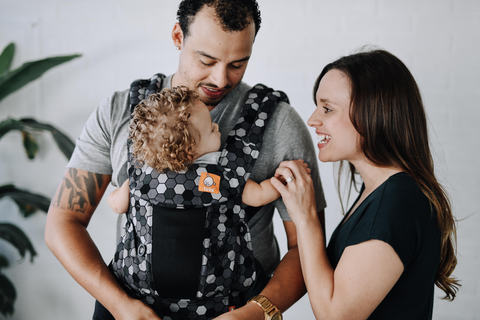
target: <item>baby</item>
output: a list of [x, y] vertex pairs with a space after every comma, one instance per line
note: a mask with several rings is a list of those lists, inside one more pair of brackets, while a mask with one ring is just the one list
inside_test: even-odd
[[[132, 121], [130, 125], [130, 138], [132, 142], [133, 154], [139, 163], [145, 163], [160, 172], [169, 171], [177, 172], [185, 170], [197, 160], [207, 156], [211, 153], [219, 151], [221, 143], [221, 136], [218, 125], [212, 122], [208, 107], [197, 98], [198, 94], [184, 86], [180, 86], [172, 89], [165, 89], [158, 93], [153, 94], [136, 106], [132, 116]], [[279, 198], [280, 194], [271, 184], [269, 179], [257, 183], [249, 179], [245, 185], [242, 196], [242, 201], [247, 205], [256, 207], [265, 205]], [[108, 204], [115, 213], [124, 213], [128, 211], [129, 201], [129, 185], [128, 180], [120, 187], [114, 190], [108, 197]], [[302, 163], [308, 170], [307, 165]]]

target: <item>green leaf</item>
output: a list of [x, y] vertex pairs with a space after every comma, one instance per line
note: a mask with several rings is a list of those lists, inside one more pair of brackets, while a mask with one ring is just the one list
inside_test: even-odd
[[0, 273], [0, 312], [6, 317], [10, 315], [13, 315], [14, 311], [14, 304], [17, 296], [15, 288], [11, 281], [4, 275]]
[[36, 120], [29, 118], [24, 118], [19, 120], [26, 125], [33, 129], [50, 131], [57, 145], [64, 155], [69, 159], [70, 159], [75, 147], [75, 143], [67, 136], [52, 125], [38, 122]]
[[25, 127], [22, 122], [19, 121], [11, 118], [7, 118], [7, 119], [2, 121], [0, 124], [0, 138], [1, 138], [7, 133], [12, 130], [23, 130]]
[[7, 45], [0, 56], [0, 75], [1, 75], [10, 70], [11, 63], [12, 63], [15, 51], [15, 47], [14, 43], [9, 43], [11, 44]]
[[44, 196], [29, 192], [30, 191], [22, 190], [17, 188], [12, 184], [0, 186], [0, 199], [6, 196], [12, 198], [19, 207], [20, 210], [24, 217], [27, 217], [34, 213], [37, 209], [41, 210], [47, 213], [50, 205], [50, 199]]
[[15, 130], [21, 131], [23, 138], [23, 143], [28, 159], [34, 159], [34, 158], [38, 151], [38, 145], [33, 135], [25, 130], [30, 130], [30, 127], [24, 124], [21, 120], [17, 120], [9, 118], [0, 123], [0, 138], [10, 131]]
[[75, 147], [74, 142], [67, 136], [56, 128], [51, 125], [39, 122], [30, 118], [25, 118], [18, 120], [8, 118], [0, 123], [0, 138], [11, 130], [18, 130], [23, 132], [24, 144], [27, 154], [27, 156], [32, 160], [39, 149], [33, 136], [28, 133], [28, 131], [38, 131], [42, 130], [50, 132], [61, 152], [68, 158], [69, 160]]
[[0, 101], [10, 94], [26, 85], [30, 82], [37, 79], [42, 76], [45, 72], [54, 67], [61, 64], [81, 56], [78, 54], [73, 55], [53, 57], [25, 63], [18, 68], [1, 75], [0, 80]]
[[32, 160], [38, 152], [38, 145], [36, 141], [36, 140], [32, 134], [26, 131], [22, 131], [23, 140], [23, 144], [28, 158]]
[[30, 262], [33, 262], [34, 258], [37, 254], [31, 242], [24, 232], [21, 229], [14, 225], [9, 223], [0, 223], [0, 238], [1, 238], [11, 243], [18, 251], [22, 258], [24, 258], [27, 251], [30, 253]]

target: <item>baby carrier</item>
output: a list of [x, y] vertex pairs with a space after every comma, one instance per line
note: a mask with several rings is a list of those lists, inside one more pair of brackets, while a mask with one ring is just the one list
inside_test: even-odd
[[[113, 272], [118, 281], [130, 295], [151, 305], [162, 319], [210, 319], [241, 305], [250, 296], [258, 294], [262, 287], [255, 288], [263, 269], [253, 256], [250, 233], [244, 204], [241, 197], [243, 189], [259, 154], [262, 143], [262, 135], [272, 112], [279, 101], [288, 101], [285, 94], [259, 84], [251, 89], [237, 123], [229, 134], [226, 144], [219, 154], [218, 161], [195, 162], [187, 171], [160, 173], [147, 165], [138, 164], [133, 156], [128, 142], [128, 166], [130, 193], [130, 206], [120, 241], [111, 266]], [[131, 112], [137, 104], [151, 94], [160, 91], [165, 75], [157, 74], [148, 80], [138, 80], [132, 83], [130, 91]]]

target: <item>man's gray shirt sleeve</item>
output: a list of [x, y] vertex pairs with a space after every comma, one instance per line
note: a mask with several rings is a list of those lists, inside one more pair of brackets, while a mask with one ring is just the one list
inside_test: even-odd
[[[317, 157], [311, 136], [303, 120], [293, 107], [285, 103], [281, 103], [268, 126], [264, 136], [264, 143], [259, 157], [252, 173], [251, 179], [259, 182], [273, 176], [281, 161], [301, 159], [305, 161], [311, 170], [311, 175], [314, 185], [316, 195], [317, 207], [317, 211], [323, 210], [326, 205], [319, 173]], [[278, 198], [273, 204], [277, 209], [282, 219], [286, 221], [291, 221], [282, 199]]]
[[90, 116], [85, 125], [80, 135], [76, 141], [76, 146], [73, 154], [67, 166], [92, 172], [102, 174], [112, 174], [112, 167], [110, 159], [110, 126], [108, 114], [110, 107], [111, 97], [103, 100]]
[[126, 148], [126, 144], [128, 136], [128, 126], [130, 117], [128, 103], [128, 90], [120, 92], [116, 92], [111, 96], [103, 100], [96, 108], [87, 121], [79, 137], [76, 141], [76, 147], [67, 167], [80, 169], [95, 173], [112, 175], [112, 185], [119, 186], [128, 178], [126, 170], [127, 153]]

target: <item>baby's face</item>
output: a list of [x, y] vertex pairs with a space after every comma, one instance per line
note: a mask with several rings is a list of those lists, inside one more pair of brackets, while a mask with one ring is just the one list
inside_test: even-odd
[[197, 158], [207, 153], [219, 151], [221, 142], [221, 133], [220, 135], [218, 124], [212, 122], [211, 118], [210, 113], [207, 106], [202, 102], [196, 98], [195, 102], [190, 119], [191, 124], [199, 134], [199, 138], [194, 134], [197, 144], [195, 148], [195, 157]]

